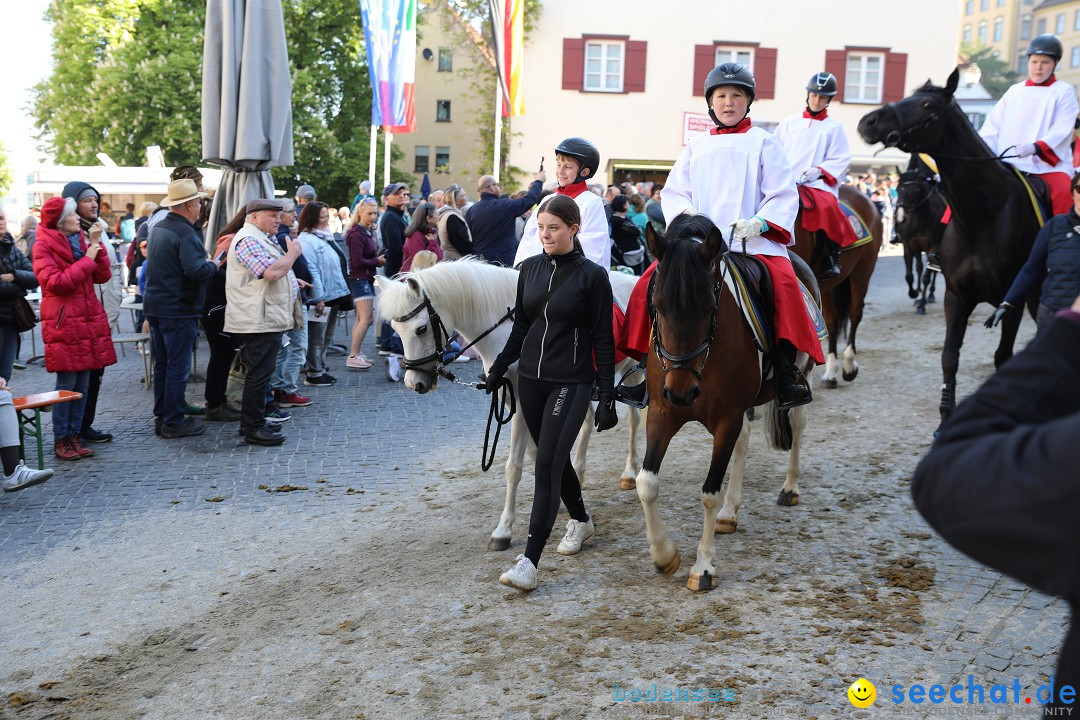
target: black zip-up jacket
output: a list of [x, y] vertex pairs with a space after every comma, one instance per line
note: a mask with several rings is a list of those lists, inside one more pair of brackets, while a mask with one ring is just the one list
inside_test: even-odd
[[215, 264], [206, 258], [202, 230], [180, 215], [170, 211], [149, 233], [145, 273], [144, 314], [149, 317], [174, 319], [179, 318], [198, 318], [202, 313], [205, 302], [207, 281], [214, 277], [218, 269]]
[[25, 297], [28, 290], [32, 290], [38, 287], [38, 282], [34, 274], [31, 261], [15, 247], [14, 238], [9, 234], [5, 234], [0, 240], [0, 274], [11, 273], [14, 277], [14, 281], [9, 283], [0, 281], [0, 326], [14, 325], [14, 319], [13, 304], [16, 298]]
[[[598, 377], [600, 393], [612, 393], [614, 386], [614, 339], [612, 325], [612, 292], [607, 271], [586, 258], [576, 249], [563, 255], [553, 257], [543, 254], [529, 258], [522, 263], [518, 281], [514, 325], [506, 345], [492, 366], [504, 369], [518, 360], [518, 375], [547, 382], [568, 383], [591, 383]], [[561, 283], [545, 305], [543, 301], [550, 288]], [[597, 361], [594, 368], [593, 350]]]

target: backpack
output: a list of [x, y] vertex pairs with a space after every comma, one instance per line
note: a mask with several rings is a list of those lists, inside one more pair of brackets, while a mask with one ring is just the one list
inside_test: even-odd
[[119, 232], [120, 236], [124, 242], [131, 242], [135, 239], [136, 233], [135, 222], [134, 218], [126, 218], [121, 220]]

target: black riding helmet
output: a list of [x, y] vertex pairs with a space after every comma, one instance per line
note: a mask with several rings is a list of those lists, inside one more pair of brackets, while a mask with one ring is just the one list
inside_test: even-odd
[[1045, 55], [1053, 58], [1056, 64], [1061, 60], [1063, 53], [1063, 47], [1061, 42], [1054, 34], [1046, 33], [1034, 38], [1029, 44], [1026, 51], [1026, 56], [1037, 54]]
[[724, 63], [711, 70], [705, 81], [704, 92], [709, 115], [717, 125], [721, 126], [711, 106], [711, 94], [718, 87], [727, 85], [740, 87], [746, 90], [749, 99], [748, 108], [754, 101], [756, 94], [756, 83], [752, 73], [748, 68], [739, 63]]
[[[576, 137], [564, 139], [555, 149], [556, 155], [566, 155], [577, 159], [582, 163], [574, 182], [576, 183], [595, 176], [600, 163], [600, 158], [598, 150], [594, 144], [584, 138]], [[585, 170], [590, 172], [583, 174]]]
[[837, 78], [830, 72], [824, 71], [815, 74], [810, 79], [805, 89], [809, 92], [830, 98], [835, 96], [838, 91]]

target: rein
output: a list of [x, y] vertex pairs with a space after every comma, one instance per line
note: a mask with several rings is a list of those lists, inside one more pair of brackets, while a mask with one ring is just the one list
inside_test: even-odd
[[[938, 122], [946, 113], [954, 108], [958, 108], [955, 99], [951, 97], [949, 104], [945, 105], [940, 112], [931, 112], [926, 119], [908, 127], [890, 131], [882, 141], [883, 147], [873, 154], [876, 155], [888, 148], [893, 147], [909, 153], [916, 152], [907, 142], [913, 134], [924, 129]], [[936, 161], [941, 159], [970, 162], [975, 162], [1016, 158], [1021, 156], [1014, 154], [1005, 154], [1017, 146], [1013, 145], [1004, 149], [1000, 155], [976, 156], [959, 156], [933, 153], [932, 156]], [[897, 125], [901, 125], [901, 119], [894, 103], [889, 103], [883, 107], [892, 113]]]
[[[477, 383], [461, 383], [446, 367], [465, 352], [494, 331], [505, 321], [513, 318], [513, 311], [511, 307], [489, 327], [470, 342], [446, 359], [447, 350], [446, 345], [451, 336], [440, 316], [432, 304], [426, 292], [421, 288], [421, 303], [404, 315], [392, 319], [396, 322], [403, 322], [414, 317], [427, 308], [430, 323], [433, 329], [435, 344], [434, 352], [421, 358], [411, 359], [402, 357], [401, 364], [405, 369], [424, 373], [433, 379], [437, 376], [441, 376], [452, 382], [475, 388]], [[430, 369], [424, 366], [433, 361], [434, 365]]]

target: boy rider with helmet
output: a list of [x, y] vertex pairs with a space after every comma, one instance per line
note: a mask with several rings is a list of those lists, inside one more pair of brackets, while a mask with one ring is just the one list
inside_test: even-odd
[[1011, 87], [991, 111], [979, 132], [993, 153], [1019, 156], [1004, 159], [1022, 171], [1040, 176], [1049, 186], [1053, 214], [1067, 213], [1072, 206], [1070, 179], [1073, 171], [1070, 145], [1077, 116], [1080, 112], [1075, 89], [1071, 84], [1055, 79], [1054, 70], [1063, 53], [1061, 41], [1053, 34], [1042, 34], [1033, 39], [1027, 48], [1028, 64], [1028, 79]]
[[[586, 180], [594, 177], [599, 167], [600, 157], [596, 146], [585, 138], [571, 137], [561, 142], [555, 150], [556, 164], [557, 194], [568, 196], [576, 202], [580, 210], [581, 218], [578, 236], [585, 257], [607, 271], [611, 266], [610, 239], [607, 220], [602, 199], [587, 189]], [[527, 221], [514, 260], [515, 267], [527, 258], [541, 253], [542, 247], [538, 232], [538, 215], [549, 196], [542, 200]]]
[[[751, 71], [739, 63], [725, 63], [711, 70], [705, 82], [704, 93], [710, 115], [718, 127], [691, 140], [673, 166], [664, 189], [663, 211], [668, 224], [682, 212], [703, 213], [720, 229], [734, 228], [733, 252], [744, 252], [758, 256], [769, 270], [774, 292], [773, 312], [777, 343], [774, 358], [778, 405], [787, 408], [812, 401], [809, 385], [795, 364], [797, 350], [806, 353], [820, 364], [824, 362], [820, 343], [806, 308], [786, 247], [793, 244], [792, 230], [800, 202], [792, 173], [781, 145], [772, 134], [752, 126], [748, 113], [757, 88]], [[650, 344], [650, 320], [646, 300], [649, 279], [656, 266], [655, 262], [638, 281], [631, 296], [618, 347], [632, 357], [646, 357]], [[644, 384], [616, 390], [629, 403], [641, 402], [634, 391], [644, 394]]]
[[837, 93], [837, 79], [831, 72], [820, 72], [811, 77], [807, 85], [806, 109], [800, 114], [790, 116], [778, 126], [775, 135], [782, 145], [794, 172], [799, 173], [797, 179], [802, 209], [800, 218], [802, 227], [828, 244], [828, 264], [819, 277], [823, 280], [838, 277], [841, 272], [840, 262], [841, 250], [857, 242], [857, 238], [838, 203], [839, 179], [845, 176], [851, 160], [851, 149], [841, 124], [834, 118], [828, 116], [827, 109], [831, 100]]

